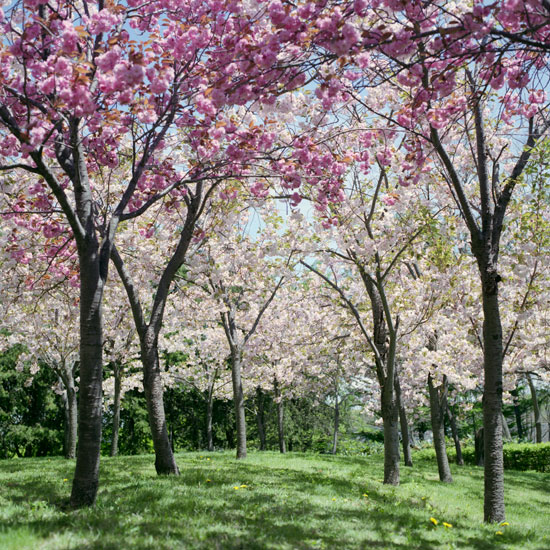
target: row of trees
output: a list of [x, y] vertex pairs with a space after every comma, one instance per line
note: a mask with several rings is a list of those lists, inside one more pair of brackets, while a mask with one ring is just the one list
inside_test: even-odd
[[[385, 437], [385, 482], [398, 483], [398, 431], [402, 370], [438, 365], [442, 334], [437, 326], [458, 318], [467, 342], [477, 333], [483, 357], [485, 476], [485, 520], [504, 521], [502, 435], [503, 362], [518, 345], [521, 315], [533, 311], [534, 294], [543, 286], [546, 217], [542, 208], [523, 220], [519, 238], [504, 228], [516, 196], [544, 204], [546, 180], [545, 154], [548, 5], [543, 1], [501, 3], [380, 0], [344, 2], [179, 2], [176, 10], [169, 1], [112, 3], [59, 1], [12, 2], [0, 14], [0, 130], [5, 266], [21, 295], [42, 294], [51, 313], [60, 291], [79, 306], [77, 351], [80, 377], [77, 463], [71, 499], [75, 507], [94, 503], [98, 483], [104, 353], [116, 353], [119, 338], [131, 345], [117, 323], [131, 323], [123, 313], [130, 304], [137, 341], [158, 473], [177, 473], [165, 420], [159, 342], [170, 334], [168, 312], [179, 305], [205, 313], [212, 299], [228, 342], [240, 457], [246, 456], [242, 367], [257, 361], [273, 366], [277, 388], [315, 354], [304, 353], [297, 327], [260, 347], [260, 331], [285, 283], [291, 306], [300, 303], [303, 289], [316, 292], [313, 306], [343, 303], [347, 321], [323, 337], [328, 342], [345, 341], [343, 356], [357, 356], [376, 371]], [[239, 239], [233, 240], [231, 218], [273, 197], [284, 197], [294, 209], [306, 198], [314, 204], [319, 225], [310, 238], [304, 219], [291, 228], [285, 255], [263, 250], [266, 284], [232, 281], [242, 267], [216, 268]], [[511, 293], [521, 302], [508, 336], [503, 331], [501, 286], [507, 253], [520, 254], [515, 246], [522, 236], [529, 246], [516, 274], [533, 282]], [[481, 305], [457, 300], [451, 274], [481, 295]], [[539, 366], [544, 341], [524, 347]], [[442, 408], [445, 379], [429, 377]], [[123, 285], [122, 293], [107, 279], [111, 260]], [[535, 330], [544, 333], [544, 299], [538, 303], [543, 316], [533, 315]], [[536, 239], [527, 241], [526, 227], [535, 229]], [[106, 322], [115, 324], [112, 337], [103, 329]], [[467, 324], [461, 314], [469, 309], [474, 313]], [[327, 306], [329, 321], [339, 317]], [[200, 327], [213, 322], [207, 313]]]
[[[315, 388], [299, 396], [282, 396], [283, 423], [279, 427], [280, 402], [275, 402], [274, 393], [258, 389], [245, 395], [246, 421], [249, 428], [248, 440], [254, 448], [356, 454], [382, 451], [383, 433], [375, 424], [378, 411], [365, 415], [363, 411], [366, 398], [362, 390], [338, 387], [334, 384], [323, 389]], [[32, 376], [28, 366], [20, 370], [16, 368], [20, 347], [15, 346], [0, 356], [0, 458], [66, 455], [69, 459], [74, 451], [70, 445], [70, 419], [68, 415], [66, 395], [53, 370], [45, 364]], [[201, 391], [199, 382], [194, 379], [165, 386], [166, 417], [170, 441], [174, 450], [197, 450], [234, 449], [236, 445], [235, 422], [232, 400], [215, 397], [209, 412], [207, 390]], [[146, 400], [141, 387], [124, 391], [118, 412], [114, 402], [112, 372], [105, 368], [106, 399], [103, 418], [102, 455], [150, 453], [154, 450], [147, 415]], [[505, 438], [523, 441], [536, 441], [541, 426], [546, 439], [550, 400], [548, 389], [536, 392], [536, 401], [542, 422], [537, 425], [530, 387], [525, 383], [518, 388], [518, 395], [504, 409]], [[465, 441], [473, 445], [475, 435], [482, 423], [478, 389], [460, 400], [452, 385], [449, 389], [449, 407], [445, 422], [445, 432], [448, 439], [458, 434], [457, 460], [460, 465], [461, 446]], [[413, 446], [427, 445], [433, 432], [428, 405], [411, 409], [409, 430]]]

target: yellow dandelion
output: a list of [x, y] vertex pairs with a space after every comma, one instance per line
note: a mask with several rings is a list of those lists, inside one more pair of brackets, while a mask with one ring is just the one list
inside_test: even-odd
[[241, 487], [239, 488], [245, 488], [249, 487], [245, 484], [243, 484], [239, 486]]
[[336, 501], [336, 498], [332, 498], [332, 501]]
[[504, 526], [509, 526], [509, 522], [505, 522], [507, 521], [503, 522], [499, 525]]
[[446, 528], [451, 528], [454, 526], [451, 524], [446, 522], [442, 522], [442, 525]]
[[207, 479], [206, 482], [211, 482], [211, 479]]
[[432, 517], [430, 517], [430, 520], [434, 526], [437, 526], [439, 522], [436, 518]]
[[205, 460], [209, 461], [212, 459], [208, 458]]
[[366, 493], [365, 492], [362, 496], [365, 498], [368, 498], [369, 495]]
[[68, 482], [68, 479], [66, 478], [62, 480], [64, 481], [62, 482]]
[[238, 490], [241, 488], [238, 486], [234, 486], [234, 488], [233, 486], [234, 490]]
[[503, 535], [503, 532], [502, 531], [499, 531], [495, 532], [495, 535]]

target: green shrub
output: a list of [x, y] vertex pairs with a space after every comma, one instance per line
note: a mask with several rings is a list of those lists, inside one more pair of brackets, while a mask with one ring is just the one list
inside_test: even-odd
[[541, 472], [545, 472], [550, 471], [550, 443], [541, 443], [537, 444], [527, 443], [510, 443], [504, 445], [504, 468], [523, 471], [528, 470], [535, 470]]
[[[533, 470], [541, 472], [546, 472], [550, 471], [550, 443], [542, 443], [538, 444], [528, 443], [506, 443], [503, 447], [503, 451], [504, 465], [505, 469], [524, 471], [529, 470]], [[474, 447], [470, 446], [466, 446], [461, 449], [465, 464], [475, 465], [475, 454]], [[415, 460], [435, 460], [435, 451], [432, 447], [415, 452]], [[447, 453], [450, 463], [456, 462], [456, 453], [454, 448], [447, 447]]]

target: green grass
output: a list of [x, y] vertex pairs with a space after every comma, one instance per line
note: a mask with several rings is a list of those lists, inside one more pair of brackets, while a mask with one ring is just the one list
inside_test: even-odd
[[[181, 477], [156, 477], [151, 456], [102, 458], [101, 486], [96, 507], [75, 512], [66, 508], [74, 462], [61, 459], [17, 459], [0, 462], [0, 549], [5, 550], [74, 550], [273, 549], [391, 549], [410, 550], [471, 549], [546, 550], [550, 549], [550, 474], [527, 472], [506, 472], [506, 495], [508, 526], [487, 526], [482, 523], [482, 470], [474, 467], [453, 468], [454, 485], [443, 485], [438, 482], [435, 463], [420, 460], [413, 469], [402, 468], [402, 484], [397, 488], [382, 485], [382, 455], [367, 457], [338, 457], [291, 453], [285, 456], [268, 452], [250, 454], [248, 460], [237, 462], [230, 453], [188, 453], [178, 455]], [[436, 527], [430, 520], [431, 516], [439, 521]], [[442, 522], [453, 524], [447, 529]]]

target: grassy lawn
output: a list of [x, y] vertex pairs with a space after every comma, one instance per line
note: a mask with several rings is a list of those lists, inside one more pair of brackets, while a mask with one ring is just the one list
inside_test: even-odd
[[182, 476], [178, 478], [160, 478], [155, 475], [152, 456], [103, 458], [100, 494], [94, 509], [75, 511], [66, 508], [74, 462], [61, 459], [19, 459], [0, 462], [0, 546], [1, 550], [49, 549], [94, 550], [251, 549], [434, 549], [494, 549], [548, 550], [550, 546], [550, 474], [507, 471], [506, 476], [507, 527], [482, 525], [482, 469], [470, 467], [453, 468], [454, 484], [444, 486], [438, 482], [435, 463], [419, 460], [413, 469], [402, 468], [402, 485], [396, 489], [382, 485], [382, 455], [367, 458], [255, 452], [245, 462], [237, 462], [230, 453], [189, 453], [177, 455]]

